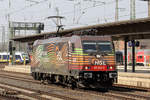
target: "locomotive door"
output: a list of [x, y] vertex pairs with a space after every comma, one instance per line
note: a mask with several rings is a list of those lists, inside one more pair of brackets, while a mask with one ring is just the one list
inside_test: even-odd
[[75, 44], [70, 42], [69, 40], [68, 45], [68, 71], [69, 75], [74, 75], [75, 68], [74, 70], [73, 68], [73, 64], [72, 63], [74, 58], [72, 54], [73, 54], [75, 48]]

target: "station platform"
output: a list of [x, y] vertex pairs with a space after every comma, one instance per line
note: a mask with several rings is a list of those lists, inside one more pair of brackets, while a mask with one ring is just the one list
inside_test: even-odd
[[[134, 72], [136, 73], [128, 72], [122, 72], [118, 71], [118, 84], [121, 84], [134, 86], [145, 87], [150, 88], [150, 73], [142, 73]], [[8, 65], [10, 66], [5, 66], [5, 68], [3, 68], [3, 70], [8, 71], [18, 72], [25, 73], [31, 73], [30, 66], [31, 65]], [[141, 68], [144, 70], [150, 70], [150, 67], [144, 67], [146, 68]], [[139, 67], [143, 67], [141, 66], [136, 68], [138, 68], [142, 69]], [[129, 68], [128, 71], [130, 68], [129, 66]]]
[[138, 73], [124, 72], [118, 72], [118, 84], [131, 85], [132, 86], [145, 87], [150, 88], [150, 74], [146, 73]]
[[[138, 70], [149, 70], [150, 72], [150, 66], [135, 66], [135, 69]], [[117, 66], [117, 69], [124, 69], [124, 66]], [[132, 70], [132, 66], [127, 66], [128, 71], [129, 70]]]
[[[135, 66], [135, 73], [145, 73], [150, 74], [150, 66]], [[124, 66], [117, 66], [118, 72], [124, 72]], [[127, 66], [127, 72], [131, 72], [132, 74], [132, 66]]]
[[7, 65], [9, 66], [5, 66], [2, 70], [7, 71], [17, 72], [24, 73], [31, 73], [30, 65]]

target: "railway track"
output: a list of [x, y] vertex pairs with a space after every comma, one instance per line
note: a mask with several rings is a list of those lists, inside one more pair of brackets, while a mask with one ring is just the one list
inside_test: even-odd
[[[50, 96], [65, 100], [67, 99], [68, 100], [83, 99], [81, 98], [76, 98], [73, 96], [68, 96], [71, 98], [67, 98], [69, 97], [65, 95], [59, 95], [56, 93], [55, 95], [55, 92], [61, 91], [63, 92], [70, 91], [65, 94], [69, 93], [71, 95], [80, 96], [84, 96], [89, 95], [98, 100], [97, 98], [100, 97], [98, 98], [110, 99], [114, 98], [119, 100], [121, 99], [126, 100], [130, 99], [128, 100], [149, 100], [150, 98], [150, 93], [148, 93], [146, 89], [138, 89], [134, 87], [134, 88], [116, 85], [114, 85], [112, 89], [107, 92], [103, 92], [100, 90], [83, 89], [77, 89], [73, 90], [66, 88], [62, 88], [61, 86], [57, 86], [52, 84], [53, 85], [47, 85], [49, 84], [44, 85], [42, 84], [44, 86], [45, 86], [51, 90], [52, 91], [47, 92], [43, 90], [40, 91], [40, 93], [45, 95], [47, 96], [52, 95]], [[41, 84], [41, 82], [33, 80], [33, 79], [29, 77], [23, 78], [24, 77], [28, 75], [21, 76], [19, 73], [18, 75], [14, 73], [11, 76], [10, 72], [9, 75], [5, 73], [4, 75], [4, 73], [0, 73], [0, 77], [1, 77], [13, 80], [22, 81], [27, 82], [33, 84], [38, 84], [42, 85]], [[38, 94], [37, 96], [39, 96], [39, 91], [40, 90], [32, 89], [29, 91], [33, 91], [36, 92], [32, 94]], [[3, 84], [14, 87], [16, 86], [15, 85], [3, 83]], [[21, 88], [23, 87], [17, 86], [15, 87], [19, 88]], [[26, 88], [24, 87], [25, 90], [27, 90], [30, 88]], [[51, 92], [54, 91], [54, 93]], [[79, 94], [74, 94], [77, 93]], [[94, 97], [97, 96], [96, 98]], [[87, 100], [89, 100], [88, 98]]]
[[0, 94], [1, 96], [6, 97], [10, 99], [12, 99], [19, 100], [17, 99], [22, 100], [32, 100], [30, 99], [35, 100], [39, 100], [37, 99], [44, 100], [49, 100], [47, 99], [46, 98], [35, 95], [33, 94], [36, 92], [27, 90], [20, 88], [16, 87], [4, 84], [1, 83], [0, 85], [0, 89], [2, 90]]
[[[23, 95], [26, 95], [30, 97], [30, 96], [35, 98], [35, 100], [51, 100], [49, 99], [55, 100], [75, 100], [77, 99], [73, 99], [68, 97], [58, 95], [51, 93], [46, 92], [34, 89], [31, 89], [23, 87], [10, 84], [1, 82], [0, 83], [0, 88], [4, 87], [6, 84], [7, 88], [8, 86], [9, 88], [6, 89], [12, 88], [10, 87], [14, 88], [21, 89], [19, 92], [18, 90], [19, 93], [23, 93]], [[41, 82], [32, 80], [28, 80], [27, 78], [25, 79], [18, 79], [21, 77], [17, 78], [12, 76], [4, 76], [0, 75], [0, 77], [9, 78], [9, 79], [18, 80], [24, 81], [30, 83], [28, 82], [36, 84], [41, 84]], [[28, 94], [25, 92], [20, 91], [22, 90], [25, 91], [29, 92], [28, 93]], [[4, 86], [1, 86], [3, 83]], [[14, 91], [16, 91], [15, 89]], [[45, 96], [46, 98], [44, 98]], [[46, 99], [47, 97], [48, 99]]]
[[125, 88], [129, 89], [142, 91], [149, 92], [150, 92], [150, 88], [143, 87], [133, 86], [120, 84], [114, 84], [113, 86], [115, 87], [127, 89]]
[[[75, 100], [77, 99], [73, 99], [68, 97], [59, 96], [54, 94], [47, 93], [42, 91], [31, 89], [21, 87], [9, 84], [3, 83], [1, 81], [0, 86], [0, 88], [3, 89], [5, 89], [5, 91], [13, 91], [12, 94], [12, 98], [21, 99], [21, 100], [23, 99], [27, 100], [25, 99], [34, 100], [52, 100], [50, 99], [55, 100]], [[6, 98], [8, 96], [9, 98], [9, 93], [8, 95], [6, 94], [5, 93]], [[15, 95], [15, 96], [13, 95], [14, 93], [15, 91]], [[16, 95], [16, 94], [20, 94], [18, 95]]]
[[118, 90], [118, 87], [113, 87], [109, 90], [107, 91], [109, 92], [101, 93], [100, 90], [95, 89], [91, 91], [91, 90], [87, 90], [83, 92], [89, 92], [90, 91], [90, 93], [103, 95], [106, 96], [113, 97], [109, 99], [115, 98], [121, 100], [119, 99], [124, 100], [150, 100], [150, 93], [149, 92], [145, 92], [145, 90], [143, 91], [141, 91], [129, 88], [125, 90], [123, 87], [121, 90], [120, 86]]

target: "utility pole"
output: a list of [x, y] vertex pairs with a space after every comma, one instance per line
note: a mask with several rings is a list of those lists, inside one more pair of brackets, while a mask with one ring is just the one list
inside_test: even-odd
[[5, 43], [5, 26], [2, 26], [2, 49], [3, 47], [2, 51], [5, 51], [6, 50], [5, 46], [6, 48]]
[[[13, 39], [13, 34], [14, 36], [13, 32], [14, 33], [11, 27], [10, 17], [10, 13], [8, 13], [8, 25], [9, 23], [8, 28], [9, 32], [8, 30], [9, 36], [9, 41], [8, 43], [10, 47], [10, 43], [11, 42], [11, 44], [12, 48], [13, 48], [14, 48], [13, 43], [14, 45], [14, 41], [11, 41], [10, 40], [12, 37]], [[12, 51], [8, 50], [9, 52], [13, 52], [11, 53], [10, 53], [10, 57], [11, 63], [8, 63], [12, 65], [13, 65], [15, 60], [15, 55], [14, 57], [15, 53], [13, 50], [13, 49], [10, 50]], [[11, 0], [9, 0], [9, 12], [11, 8]]]
[[115, 22], [119, 21], [118, 20], [118, 14], [119, 16], [118, 11], [118, 0], [116, 0], [116, 4], [115, 13]]
[[130, 0], [130, 20], [134, 20], [136, 18], [135, 9], [135, 0]]

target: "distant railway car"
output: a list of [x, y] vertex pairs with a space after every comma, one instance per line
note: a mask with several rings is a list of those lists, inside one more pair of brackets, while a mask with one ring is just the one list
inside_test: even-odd
[[143, 50], [139, 50], [136, 55], [136, 64], [139, 65], [144, 65], [142, 66], [150, 65], [150, 50], [149, 49], [145, 50], [147, 49]]
[[[150, 66], [150, 50], [148, 49], [139, 49], [141, 50], [137, 50], [135, 53], [135, 57], [136, 65], [146, 66]], [[116, 51], [116, 63], [120, 64], [120, 61], [122, 64], [121, 60], [122, 62], [121, 58], [122, 59], [121, 55], [124, 55], [123, 56], [123, 63], [125, 59], [124, 52], [123, 54], [124, 51]], [[127, 63], [130, 65], [132, 65], [132, 52], [128, 50], [127, 55], [128, 53], [127, 58]], [[120, 53], [122, 52], [122, 54]]]
[[51, 83], [60, 82], [64, 84], [69, 84], [73, 87], [77, 87], [79, 86], [96, 88], [97, 87], [105, 87], [112, 86], [112, 85], [117, 79], [117, 75], [115, 59], [115, 53], [111, 38], [112, 37], [104, 36], [74, 36], [76, 35], [69, 37], [59, 37], [51, 38], [43, 40], [38, 40], [34, 42], [33, 49], [33, 54], [31, 62], [31, 70], [33, 78], [37, 80], [46, 80]]
[[[15, 62], [18, 63], [23, 63], [25, 58], [26, 62], [27, 64], [29, 62], [29, 58], [27, 53], [21, 52], [15, 52]], [[8, 63], [10, 60], [10, 53], [6, 52], [0, 52], [0, 63]]]

